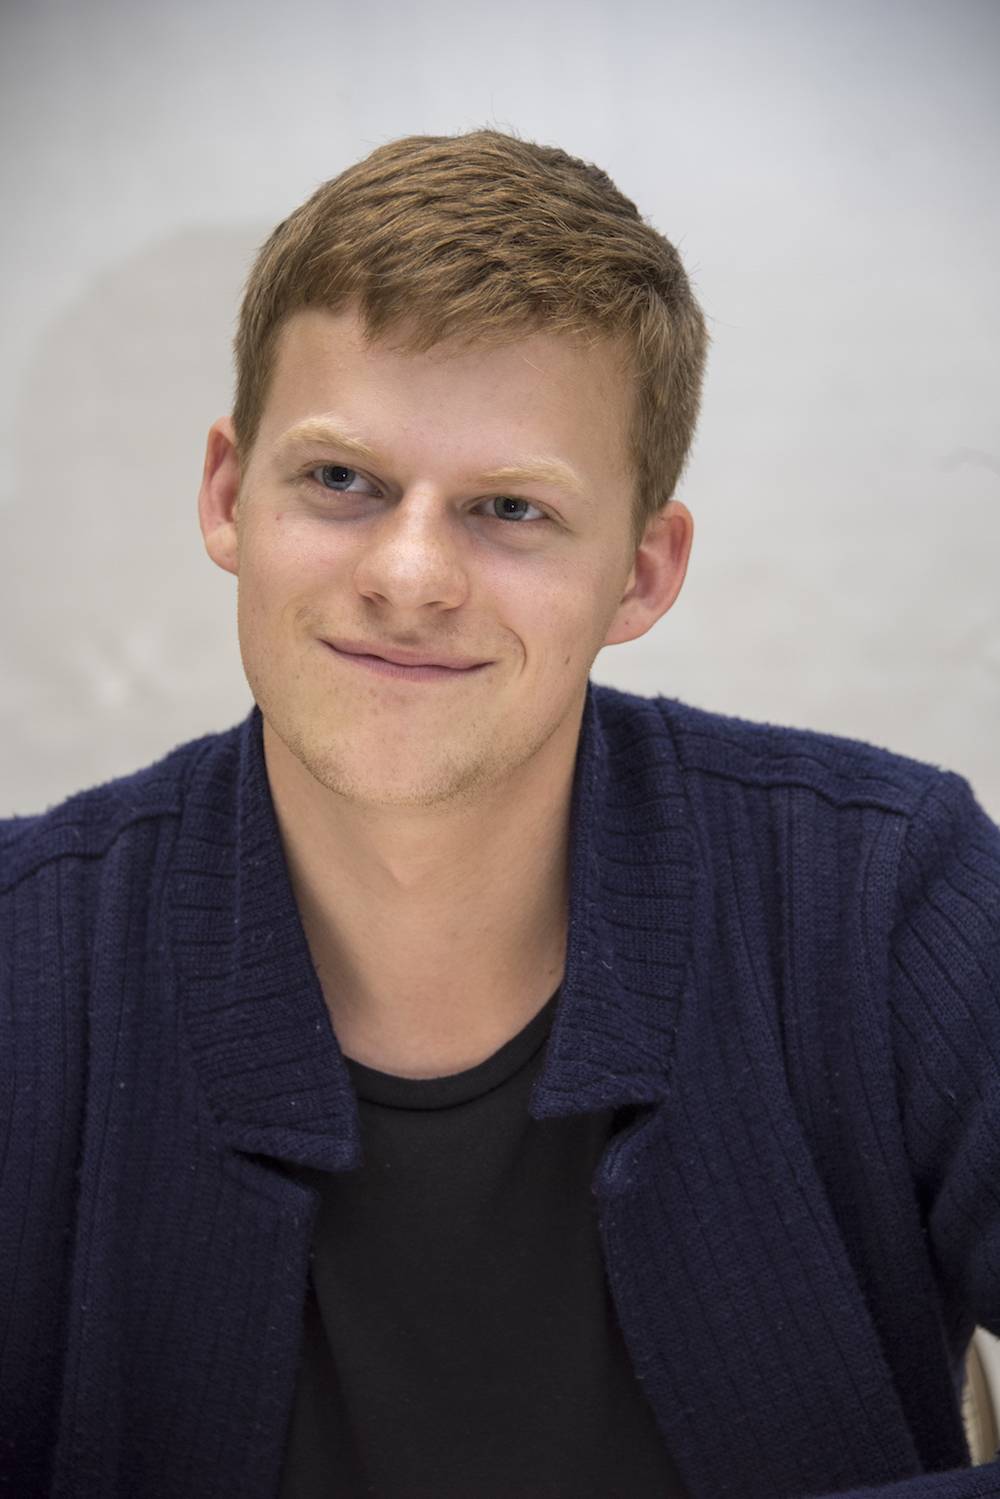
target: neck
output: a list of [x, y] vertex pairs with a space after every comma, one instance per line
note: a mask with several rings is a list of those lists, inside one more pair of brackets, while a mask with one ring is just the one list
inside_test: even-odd
[[568, 919], [570, 809], [576, 746], [547, 745], [531, 764], [521, 767], [514, 784], [492, 788], [474, 805], [406, 809], [358, 807], [322, 786], [265, 723], [265, 751], [270, 787], [292, 884], [319, 979], [342, 1050], [368, 1064], [416, 1076], [473, 1066], [526, 1024], [552, 994], [562, 978]]

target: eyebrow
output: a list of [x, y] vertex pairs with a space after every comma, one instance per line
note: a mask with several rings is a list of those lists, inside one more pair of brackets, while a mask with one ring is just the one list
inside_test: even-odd
[[[561, 460], [547, 457], [532, 457], [519, 464], [505, 465], [481, 472], [478, 482], [490, 487], [539, 483], [563, 489], [585, 500], [588, 496], [584, 483], [572, 468]], [[278, 442], [274, 451], [279, 458], [295, 447], [311, 445], [329, 446], [362, 463], [376, 468], [380, 466], [379, 457], [369, 445], [345, 429], [320, 418], [309, 418], [289, 429]]]

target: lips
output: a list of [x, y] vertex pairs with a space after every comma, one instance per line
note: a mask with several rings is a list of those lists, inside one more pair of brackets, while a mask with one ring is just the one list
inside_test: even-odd
[[487, 663], [475, 659], [436, 654], [405, 651], [380, 644], [338, 640], [326, 642], [342, 654], [365, 656], [405, 667], [434, 667], [456, 671], [470, 670]]
[[427, 664], [426, 658], [418, 663], [394, 661], [372, 652], [349, 649], [325, 640], [326, 647], [346, 663], [351, 663], [354, 669], [363, 670], [370, 674], [403, 682], [417, 683], [421, 682], [456, 683], [468, 680], [489, 667], [491, 662], [480, 662], [459, 666], [434, 662]]

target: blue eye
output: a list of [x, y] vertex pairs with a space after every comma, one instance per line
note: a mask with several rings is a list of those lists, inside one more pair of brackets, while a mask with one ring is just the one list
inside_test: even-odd
[[[325, 488], [331, 489], [335, 492], [346, 492], [351, 482], [359, 477], [358, 472], [346, 466], [329, 464], [321, 466], [312, 472], [321, 476], [319, 482]], [[327, 476], [334, 476], [332, 483], [327, 483]]]
[[[530, 509], [534, 509], [540, 518], [545, 519], [539, 510], [528, 502], [513, 496], [495, 496], [488, 502], [492, 505], [501, 504], [505, 506], [526, 506]], [[509, 512], [505, 515], [496, 515], [492, 518], [521, 522], [526, 518], [523, 514], [513, 514]]]

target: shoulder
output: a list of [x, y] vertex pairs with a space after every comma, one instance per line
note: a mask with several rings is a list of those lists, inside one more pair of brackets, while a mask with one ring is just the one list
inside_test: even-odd
[[751, 788], [803, 787], [836, 806], [870, 806], [905, 815], [912, 814], [926, 796], [945, 783], [968, 784], [952, 771], [873, 743], [845, 735], [714, 712], [668, 696], [643, 697], [607, 687], [594, 688], [602, 723], [609, 738], [633, 743], [636, 753], [661, 758], [668, 753], [683, 776], [706, 778]]
[[224, 731], [209, 733], [182, 743], [144, 767], [75, 792], [40, 813], [0, 818], [0, 896], [55, 861], [100, 861], [128, 831], [179, 817], [183, 810], [186, 791], [196, 767], [205, 759], [230, 750], [242, 727], [238, 725]]

